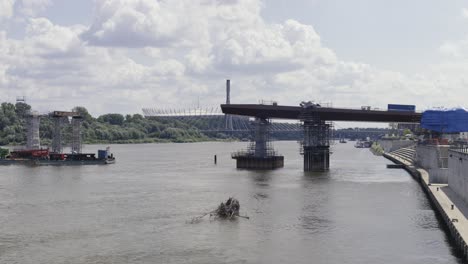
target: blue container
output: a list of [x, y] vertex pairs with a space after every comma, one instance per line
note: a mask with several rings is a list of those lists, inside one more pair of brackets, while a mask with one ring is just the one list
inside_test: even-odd
[[410, 105], [392, 104], [388, 104], [388, 111], [404, 111], [415, 112], [415, 105]]
[[108, 155], [107, 156], [107, 151], [105, 150], [98, 150], [98, 159], [106, 159]]

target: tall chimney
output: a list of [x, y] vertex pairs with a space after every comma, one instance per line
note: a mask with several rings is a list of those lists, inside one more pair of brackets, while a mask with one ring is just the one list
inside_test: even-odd
[[230, 80], [228, 80], [230, 79], [226, 80], [226, 104], [230, 104]]

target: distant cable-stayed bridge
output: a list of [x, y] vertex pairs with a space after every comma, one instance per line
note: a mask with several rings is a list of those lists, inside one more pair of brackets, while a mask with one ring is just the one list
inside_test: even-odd
[[[223, 114], [219, 107], [209, 107], [207, 108], [179, 109], [166, 109], [144, 108], [142, 109], [143, 113], [146, 118], [154, 118], [164, 120], [179, 120], [197, 128], [202, 132], [219, 132], [223, 133], [250, 132], [253, 128], [253, 119], [245, 116], [227, 115]], [[297, 122], [291, 123], [281, 122], [283, 123], [273, 122], [270, 131], [275, 132], [297, 132], [301, 131], [301, 125]]]
[[145, 116], [148, 117], [174, 118], [195, 117], [206, 117], [225, 116], [219, 107], [203, 108], [199, 108], [187, 109], [165, 109], [147, 108], [143, 108], [142, 110]]
[[[180, 121], [188, 125], [196, 128], [201, 132], [208, 135], [215, 135], [219, 133], [234, 135], [242, 137], [242, 138], [251, 136], [255, 126], [254, 119], [249, 117], [232, 115], [227, 116], [221, 112], [219, 107], [208, 108], [178, 109], [162, 109], [144, 108], [143, 113], [146, 118], [154, 118], [163, 121]], [[356, 139], [369, 137], [373, 139], [394, 133], [391, 129], [349, 128], [337, 128], [332, 131], [332, 137], [337, 138], [347, 138]], [[303, 136], [303, 130], [302, 125], [298, 122], [283, 122], [273, 121], [269, 129], [273, 138], [278, 138], [294, 140], [299, 139]]]
[[[222, 113], [219, 107], [210, 107], [206, 108], [178, 109], [164, 109], [146, 108], [142, 109], [143, 113], [146, 118], [153, 118], [165, 121], [177, 120], [196, 128], [202, 133], [211, 134], [221, 133], [239, 135], [246, 135], [252, 132], [255, 126], [254, 119], [249, 117], [232, 115], [228, 116]], [[391, 134], [393, 130], [387, 129], [362, 129], [338, 128], [332, 132], [334, 138], [379, 138], [387, 134]], [[274, 135], [282, 134], [281, 138], [285, 138], [286, 133], [291, 136], [286, 138], [300, 138], [303, 132], [303, 128], [299, 122], [283, 122], [273, 121], [268, 130]]]

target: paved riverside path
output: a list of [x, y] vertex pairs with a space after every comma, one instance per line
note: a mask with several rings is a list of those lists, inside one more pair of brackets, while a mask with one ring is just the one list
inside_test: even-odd
[[[468, 250], [467, 246], [468, 238], [468, 206], [459, 195], [454, 192], [447, 184], [429, 184], [429, 175], [427, 171], [423, 169], [415, 167], [411, 162], [396, 155], [386, 153], [386, 155], [396, 160], [407, 167], [409, 171], [419, 172], [421, 185], [428, 191], [429, 196], [432, 196], [432, 199], [441, 214], [448, 225], [452, 235], [456, 242], [459, 248], [463, 253], [466, 260], [468, 256]], [[454, 205], [454, 209], [452, 209], [452, 205]]]

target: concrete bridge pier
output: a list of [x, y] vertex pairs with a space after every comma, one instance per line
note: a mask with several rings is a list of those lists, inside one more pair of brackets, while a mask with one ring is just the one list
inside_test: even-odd
[[329, 144], [330, 134], [330, 124], [327, 123], [314, 116], [306, 114], [303, 119], [304, 137], [302, 149], [302, 153], [304, 156], [304, 171], [328, 171], [330, 166], [330, 148]]
[[304, 171], [325, 171], [329, 170], [330, 162], [330, 158], [329, 147], [308, 147], [304, 146], [303, 148], [304, 156]]
[[253, 130], [254, 136], [253, 141], [250, 142], [249, 147], [246, 151], [237, 152], [232, 154], [232, 158], [236, 160], [237, 168], [258, 170], [261, 169], [273, 169], [280, 168], [284, 166], [284, 156], [279, 155], [275, 152], [269, 139], [269, 130], [270, 124], [269, 120], [262, 118], [255, 118], [254, 132]]
[[55, 153], [62, 153], [63, 148], [62, 145], [62, 135], [61, 128], [62, 130], [62, 125], [65, 121], [65, 117], [56, 116], [52, 116], [54, 125], [52, 139], [52, 152]]
[[27, 141], [26, 145], [27, 149], [40, 149], [40, 136], [39, 132], [40, 122], [40, 115], [37, 113], [31, 112], [27, 117]]

